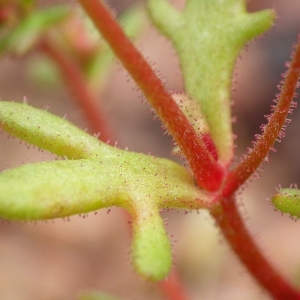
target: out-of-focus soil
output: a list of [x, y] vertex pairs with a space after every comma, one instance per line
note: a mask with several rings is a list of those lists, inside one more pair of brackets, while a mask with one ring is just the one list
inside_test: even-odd
[[[0, 299], [18, 300], [37, 299], [46, 300], [75, 299], [81, 291], [88, 289], [101, 290], [129, 300], [164, 299], [156, 284], [147, 282], [138, 277], [133, 270], [130, 261], [130, 240], [129, 227], [121, 209], [112, 208], [109, 214], [105, 209], [87, 217], [72, 216], [69, 221], [57, 220], [33, 224], [9, 222], [4, 220], [0, 222]], [[265, 120], [263, 116], [269, 112], [272, 99], [278, 91], [276, 87], [284, 70], [284, 63], [288, 60], [291, 47], [299, 29], [300, 4], [299, 0], [273, 1], [252, 0], [248, 6], [251, 11], [273, 6], [278, 12], [277, 26], [263, 37], [251, 43], [241, 55], [235, 73], [233, 116], [237, 116], [237, 122], [233, 126], [237, 136], [237, 155], [245, 152], [255, 133], [259, 133], [259, 127]], [[267, 295], [256, 286], [222, 239], [209, 216], [205, 212], [185, 214], [181, 212], [170, 212], [163, 215], [168, 221], [167, 229], [172, 238], [175, 261], [190, 299], [231, 299], [270, 299]], [[299, 255], [300, 241], [299, 236], [300, 224], [274, 211], [267, 200], [280, 182], [284, 187], [298, 180], [300, 174], [299, 143], [299, 130], [300, 116], [297, 110], [293, 115], [293, 123], [286, 132], [287, 136], [281, 143], [276, 145], [277, 153], [271, 155], [271, 161], [263, 166], [265, 172], [260, 175], [261, 180], [254, 180], [240, 197], [241, 209], [250, 228], [269, 258], [292, 282], [299, 283], [300, 265]], [[110, 125], [116, 134], [120, 147], [128, 146], [129, 150], [147, 153], [170, 158], [171, 138], [163, 134], [159, 121], [154, 121], [145, 100], [118, 62], [104, 92], [99, 98], [99, 105], [106, 113]], [[38, 107], [49, 105], [49, 111], [62, 116], [68, 113], [68, 119], [83, 129], [90, 126], [64, 86], [49, 87], [36, 85], [28, 76], [28, 60], [34, 58], [34, 53], [24, 58], [2, 57], [0, 64], [0, 100], [22, 101], [25, 96], [31, 105]], [[170, 90], [178, 92], [184, 91], [176, 54], [170, 44], [153, 29], [147, 27], [144, 35], [138, 42], [138, 46], [159, 72]], [[0, 134], [0, 170], [30, 162], [54, 159], [51, 154], [30, 148], [5, 134]], [[117, 12], [133, 1], [113, 0]], [[183, 7], [183, 1], [174, 1], [178, 7]], [[49, 5], [50, 1], [40, 1], [42, 5]]]

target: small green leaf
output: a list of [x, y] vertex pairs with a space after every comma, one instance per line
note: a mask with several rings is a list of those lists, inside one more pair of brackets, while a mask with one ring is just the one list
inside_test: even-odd
[[119, 150], [115, 154], [112, 147], [112, 153], [104, 154], [97, 159], [90, 159], [68, 160], [27, 164], [17, 168], [4, 171], [0, 174], [0, 217], [9, 219], [22, 220], [41, 220], [68, 216], [81, 213], [85, 213], [105, 207], [116, 206], [121, 206], [127, 209], [136, 219], [140, 213], [145, 214], [143, 210], [155, 211], [156, 207], [201, 207], [197, 200], [203, 201], [202, 206], [206, 207], [209, 203], [209, 198], [204, 196], [193, 184], [193, 180], [182, 167], [170, 161], [139, 154]]
[[60, 84], [60, 75], [58, 71], [57, 67], [53, 61], [48, 57], [44, 55], [34, 55], [36, 56], [26, 59], [26, 71], [30, 80], [37, 86], [52, 89]]
[[246, 0], [188, 0], [182, 12], [176, 9], [166, 0], [147, 0], [149, 15], [156, 27], [172, 41], [180, 60], [186, 91], [189, 96], [200, 104], [202, 112], [209, 127], [209, 131], [216, 146], [219, 158], [225, 164], [229, 164], [233, 156], [233, 138], [231, 126], [230, 103], [231, 81], [235, 61], [239, 53], [246, 43], [258, 35], [266, 31], [273, 23], [275, 13], [271, 10], [266, 10], [254, 13], [246, 13]]
[[[178, 105], [195, 130], [200, 136], [209, 135], [209, 129], [206, 121], [202, 114], [201, 110], [198, 104], [190, 98], [185, 94], [173, 94], [172, 96], [175, 101]], [[175, 155], [181, 156], [183, 154], [182, 153], [179, 146], [175, 146], [171, 152]]]
[[92, 292], [87, 291], [89, 292], [84, 292], [80, 295], [79, 300], [121, 300], [121, 299], [114, 296], [108, 295], [110, 294], [94, 291], [90, 291]]
[[78, 128], [66, 120], [49, 113], [47, 111], [34, 108], [24, 103], [20, 103], [0, 101], [0, 127], [8, 133], [38, 147], [49, 151], [59, 156], [66, 157], [70, 159], [88, 158], [94, 153], [100, 151], [100, 144], [103, 152], [108, 146]]
[[209, 134], [209, 128], [207, 123], [203, 115], [201, 110], [200, 105], [186, 95], [184, 94], [173, 94], [172, 96], [175, 101], [183, 112], [189, 121], [192, 125], [195, 131], [199, 134]]
[[294, 217], [300, 218], [300, 190], [296, 189], [288, 188], [284, 189], [280, 189], [272, 198], [272, 202], [276, 208], [280, 211], [284, 213], [287, 213]]
[[169, 240], [164, 228], [164, 225], [157, 209], [153, 209], [146, 206], [138, 211], [137, 219], [133, 224], [133, 230], [135, 237], [133, 240], [132, 247], [133, 263], [137, 272], [147, 279], [155, 281], [163, 280], [168, 274], [172, 264], [171, 248]]
[[60, 22], [66, 18], [69, 13], [69, 9], [64, 6], [57, 6], [43, 10], [34, 12], [21, 21], [18, 25], [8, 32], [5, 36], [0, 39], [0, 54], [5, 52], [12, 53], [18, 55], [22, 55], [28, 51], [38, 40], [46, 29]]
[[27, 7], [28, 5], [30, 7], [31, 6], [37, 1], [35, 0], [21, 0], [21, 3], [22, 5]]
[[145, 26], [145, 17], [146, 17], [140, 5], [136, 5], [129, 8], [123, 12], [120, 16], [119, 21], [127, 36], [132, 39], [136, 39], [141, 33], [143, 29]]
[[[87, 72], [89, 77], [90, 84], [95, 90], [98, 89], [100, 84], [100, 90], [105, 83], [109, 75], [114, 62], [114, 53], [104, 39], [103, 40], [101, 36], [101, 44], [98, 52], [95, 56], [93, 60], [89, 64]], [[135, 40], [140, 36], [144, 28], [146, 23], [146, 19], [140, 5], [136, 5], [129, 8], [122, 13], [119, 18], [119, 22], [128, 38]], [[92, 23], [89, 18], [86, 18], [87, 28], [90, 32], [95, 32], [95, 42], [99, 45], [99, 34]]]

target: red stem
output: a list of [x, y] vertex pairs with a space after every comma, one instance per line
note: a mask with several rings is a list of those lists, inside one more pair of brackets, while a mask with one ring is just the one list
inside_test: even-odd
[[96, 104], [97, 102], [94, 96], [90, 91], [87, 85], [86, 86], [86, 81], [80, 69], [77, 65], [69, 56], [64, 54], [61, 49], [58, 49], [50, 40], [42, 39], [39, 45], [41, 50], [49, 56], [56, 64], [61, 74], [63, 79], [69, 87], [72, 92], [75, 99], [82, 108], [86, 115], [87, 120], [90, 122], [92, 129], [95, 133], [100, 133], [102, 134], [98, 137], [105, 142], [109, 141], [112, 135], [108, 130], [106, 125], [106, 121]]
[[270, 264], [262, 254], [250, 235], [241, 217], [236, 204], [236, 199], [232, 198], [224, 198], [221, 202], [221, 206], [213, 211], [210, 212], [215, 219], [226, 239], [230, 244], [233, 250], [257, 281], [264, 288], [276, 299], [284, 300], [286, 299], [293, 300], [300, 299], [300, 293], [286, 282]]
[[175, 102], [172, 97], [165, 89], [161, 81], [140, 53], [126, 36], [121, 28], [101, 1], [97, 0], [79, 0], [82, 6], [102, 35], [110, 45], [114, 52], [145, 95], [176, 141], [182, 148], [183, 153], [185, 154], [193, 170], [197, 170], [195, 176], [199, 185], [207, 190], [212, 191], [217, 190], [220, 186], [224, 176], [224, 169], [214, 159], [206, 147], [200, 136], [198, 136], [190, 123]]
[[163, 281], [159, 283], [159, 285], [166, 298], [172, 300], [186, 300], [187, 298], [183, 289], [180, 278], [178, 275], [177, 270], [174, 266], [170, 276]]
[[266, 126], [261, 136], [250, 153], [228, 176], [223, 193], [224, 197], [228, 197], [240, 187], [255, 171], [264, 160], [270, 151], [271, 147], [279, 136], [288, 114], [291, 110], [291, 106], [300, 74], [300, 35], [291, 60], [290, 66], [286, 74], [285, 80], [281, 90], [277, 105]]

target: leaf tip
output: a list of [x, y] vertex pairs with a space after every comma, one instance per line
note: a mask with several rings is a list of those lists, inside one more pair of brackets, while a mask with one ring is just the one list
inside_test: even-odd
[[146, 279], [153, 281], [159, 281], [164, 279], [169, 273], [171, 268], [172, 262], [171, 246], [163, 225], [163, 223], [158, 213], [156, 213], [145, 218], [139, 218], [139, 221], [133, 223], [133, 228], [134, 232], [132, 248], [133, 264], [136, 272]]
[[284, 189], [279, 189], [273, 196], [271, 200], [274, 206], [280, 211], [284, 213], [287, 213], [294, 217], [299, 218], [300, 218], [300, 190], [291, 188], [286, 188]]

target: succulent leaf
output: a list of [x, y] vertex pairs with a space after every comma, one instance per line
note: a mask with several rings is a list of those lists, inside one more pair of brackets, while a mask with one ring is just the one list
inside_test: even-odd
[[167, 235], [165, 231], [163, 222], [160, 216], [158, 209], [151, 208], [147, 205], [139, 210], [136, 219], [133, 223], [133, 230], [134, 238], [132, 244], [133, 265], [137, 272], [142, 275], [145, 279], [149, 279], [155, 281], [163, 280], [169, 273], [172, 263], [171, 246]]
[[101, 153], [100, 148], [104, 151], [108, 146], [78, 128], [66, 120], [49, 113], [45, 110], [37, 109], [25, 103], [20, 103], [0, 101], [0, 126], [4, 131], [29, 143], [51, 152], [59, 156], [63, 156], [72, 159], [88, 158], [97, 151]]
[[166, 0], [148, 0], [148, 10], [150, 17], [159, 30], [173, 42], [180, 60], [187, 94], [193, 99], [201, 104], [201, 110], [208, 124], [210, 132], [215, 143], [219, 157], [224, 164], [229, 164], [233, 155], [233, 138], [231, 126], [230, 103], [231, 79], [235, 61], [241, 49], [248, 41], [267, 30], [273, 24], [274, 14], [273, 10], [266, 10], [254, 13], [246, 13], [246, 1], [226, 0], [188, 0], [183, 12], [177, 10]]
[[80, 213], [85, 213], [105, 207], [109, 207], [113, 205], [125, 207], [132, 215], [140, 214], [144, 210], [151, 210], [155, 208], [174, 207], [200, 208], [209, 206], [209, 198], [200, 192], [194, 185], [192, 179], [183, 168], [176, 164], [162, 159], [158, 159], [124, 151], [114, 155], [108, 155], [98, 159], [91, 159], [68, 160], [27, 164], [14, 169], [7, 170], [0, 173], [0, 217], [18, 220], [41, 220], [68, 216]]
[[291, 188], [287, 188], [283, 189], [280, 189], [272, 198], [272, 202], [276, 208], [280, 211], [284, 213], [287, 213], [294, 217], [300, 218], [300, 190]]
[[199, 190], [194, 184], [193, 177], [181, 166], [169, 160], [122, 150], [107, 145], [77, 128], [66, 120], [25, 104], [0, 101], [0, 123], [3, 130], [34, 145], [72, 159], [23, 165], [17, 168], [4, 171], [0, 174], [0, 217], [13, 220], [42, 220], [68, 216], [93, 211], [104, 207], [119, 206], [124, 208], [132, 215], [133, 229], [132, 255], [135, 268], [139, 274], [148, 279], [155, 280], [161, 280], [166, 277], [171, 267], [172, 259], [170, 244], [159, 213], [161, 208], [204, 208], [211, 205], [211, 199], [209, 195]]

